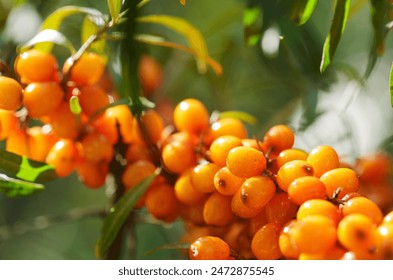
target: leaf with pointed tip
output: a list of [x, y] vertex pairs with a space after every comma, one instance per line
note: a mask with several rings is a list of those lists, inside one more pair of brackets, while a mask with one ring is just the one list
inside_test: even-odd
[[24, 196], [30, 195], [40, 191], [44, 190], [44, 186], [41, 184], [34, 183], [21, 180], [9, 177], [8, 176], [4, 174], [0, 174], [0, 192], [2, 192], [7, 196], [9, 197]]
[[123, 195], [115, 205], [114, 205], [105, 219], [102, 229], [101, 234], [96, 244], [96, 254], [97, 258], [102, 259], [106, 254], [108, 250], [118, 234], [121, 228], [126, 221], [133, 209], [135, 205], [141, 197], [145, 192], [153, 180], [159, 172], [157, 169], [157, 171], [133, 187]]
[[56, 30], [52, 29], [44, 29], [38, 33], [31, 39], [27, 42], [18, 48], [18, 52], [21, 53], [33, 47], [45, 51], [49, 51], [54, 44], [65, 47], [73, 55], [76, 51], [71, 42], [60, 32]]
[[58, 178], [56, 174], [55, 169], [51, 166], [45, 163], [32, 160], [24, 156], [20, 156], [10, 152], [0, 149], [0, 169], [6, 172], [14, 175], [19, 178], [23, 180], [34, 182], [40, 182], [40, 183], [49, 181], [54, 180]]
[[117, 21], [118, 18], [121, 10], [123, 0], [109, 0], [107, 1], [108, 5], [109, 11], [113, 21]]
[[[102, 27], [101, 22], [95, 22], [93, 18], [91, 16], [87, 15], [84, 20], [82, 25], [81, 34], [81, 40], [82, 42], [86, 42], [91, 36], [95, 36], [99, 31], [101, 27]], [[107, 60], [107, 56], [105, 55], [106, 41], [104, 40], [95, 40], [89, 47], [89, 51], [93, 51], [101, 56], [106, 63]]]
[[331, 26], [330, 31], [326, 39], [324, 44], [322, 58], [320, 68], [321, 74], [325, 71], [330, 64], [332, 60], [343, 33], [345, 29], [349, 11], [350, 7], [350, 0], [337, 0], [334, 14], [333, 21]]
[[393, 62], [391, 67], [390, 74], [390, 89], [391, 103], [392, 108], [393, 106]]
[[209, 56], [205, 40], [199, 30], [192, 25], [187, 21], [181, 18], [176, 17], [167, 15], [150, 15], [137, 18], [137, 22], [148, 23], [152, 23], [159, 24], [168, 28], [180, 34], [186, 39], [191, 50], [195, 53], [195, 57], [197, 61], [197, 68], [200, 73], [205, 73], [207, 69], [207, 65], [206, 61]]
[[317, 5], [318, 1], [319, 0], [295, 0], [297, 1], [293, 1], [293, 3], [291, 11], [291, 17], [298, 25], [302, 25], [307, 22], [312, 15]]

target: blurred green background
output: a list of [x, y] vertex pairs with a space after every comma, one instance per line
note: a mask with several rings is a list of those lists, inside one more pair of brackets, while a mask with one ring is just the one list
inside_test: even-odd
[[[211, 56], [223, 65], [224, 73], [220, 78], [211, 69], [205, 74], [198, 74], [193, 56], [179, 51], [155, 46], [141, 45], [141, 50], [152, 55], [162, 65], [164, 73], [164, 84], [151, 99], [156, 102], [169, 101], [175, 104], [185, 97], [194, 97], [203, 101], [211, 112], [217, 111], [237, 110], [246, 112], [258, 118], [258, 123], [248, 126], [250, 134], [259, 137], [273, 124], [286, 123], [294, 127], [297, 136], [295, 146], [308, 150], [319, 144], [329, 144], [336, 148], [344, 160], [351, 162], [359, 156], [372, 153], [382, 148], [393, 154], [393, 148], [391, 144], [393, 111], [390, 105], [389, 82], [389, 73], [393, 58], [393, 45], [392, 34], [387, 35], [384, 55], [379, 59], [370, 77], [364, 82], [358, 81], [366, 68], [369, 51], [373, 35], [368, 1], [361, 0], [353, 1], [347, 27], [332, 64], [327, 72], [320, 74], [319, 68], [324, 40], [329, 30], [334, 8], [334, 1], [320, 1], [309, 22], [300, 27], [295, 25], [280, 8], [280, 1], [255, 1], [227, 0], [223, 1], [189, 0], [184, 7], [176, 0], [152, 0], [139, 10], [141, 14], [167, 14], [184, 18], [200, 30], [205, 39]], [[0, 259], [94, 259], [94, 246], [103, 223], [98, 214], [109, 206], [106, 189], [90, 190], [81, 185], [74, 174], [66, 179], [48, 183], [45, 191], [30, 197], [10, 198], [0, 195]], [[90, 6], [107, 13], [106, 0], [50, 1], [38, 0], [22, 1], [0, 0], [0, 59], [12, 64], [16, 46], [29, 40], [37, 31], [42, 20], [57, 8], [67, 5]], [[136, 259], [170, 259], [183, 257], [176, 251], [162, 251], [149, 255], [144, 253], [164, 244], [176, 242], [182, 233], [181, 221], [165, 226], [144, 223], [137, 225], [137, 246]], [[243, 15], [249, 3], [257, 6], [262, 3], [264, 8], [256, 27], [256, 34], [263, 29], [264, 33], [262, 41], [253, 46], [245, 45]], [[138, 25], [138, 32], [159, 35], [176, 42], [185, 43], [184, 39], [171, 31], [154, 25]], [[79, 45], [80, 18], [76, 17], [66, 21], [64, 29], [74, 44]]]

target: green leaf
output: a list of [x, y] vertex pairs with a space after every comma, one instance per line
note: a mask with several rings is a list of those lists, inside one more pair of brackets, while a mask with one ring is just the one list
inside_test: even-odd
[[[94, 20], [91, 16], [87, 15], [84, 20], [82, 25], [81, 36], [81, 40], [82, 42], [86, 42], [90, 37], [98, 33], [100, 29], [102, 26], [102, 22], [95, 22]], [[100, 55], [104, 60], [105, 61], [107, 60], [107, 56], [105, 54], [106, 41], [104, 40], [96, 40], [96, 41], [92, 43], [89, 47], [89, 51], [90, 50]]]
[[197, 62], [197, 66], [200, 73], [205, 73], [207, 69], [207, 65], [206, 60], [208, 56], [208, 52], [205, 40], [199, 30], [192, 25], [187, 21], [181, 18], [165, 15], [149, 15], [137, 18], [137, 22], [148, 23], [154, 23], [159, 24], [168, 28], [182, 35], [187, 41], [190, 48], [195, 54]]
[[120, 230], [123, 225], [126, 221], [133, 209], [135, 205], [147, 189], [153, 180], [159, 172], [158, 169], [157, 171], [142, 181], [124, 194], [119, 200], [112, 208], [104, 221], [104, 224], [102, 229], [101, 234], [96, 244], [96, 254], [97, 258], [103, 258], [107, 252]]
[[371, 0], [371, 17], [373, 29], [373, 42], [370, 51], [368, 63], [365, 74], [366, 79], [372, 71], [379, 56], [381, 56], [384, 54], [385, 44], [385, 39], [387, 34], [392, 28], [393, 22], [388, 13], [393, 13], [393, 5], [391, 5], [390, 0]]
[[291, 18], [299, 25], [301, 25], [307, 22], [312, 15], [317, 5], [318, 1], [319, 0], [297, 0], [293, 2], [291, 12]]
[[[59, 30], [60, 27], [64, 19], [69, 16], [77, 14], [84, 14], [89, 15], [94, 22], [103, 24], [107, 20], [105, 16], [98, 10], [93, 8], [76, 6], [65, 6], [56, 10], [52, 13], [45, 19], [41, 25], [40, 29], [43, 30], [48, 29]], [[54, 45], [48, 44], [46, 47], [46, 51], [50, 52], [53, 46]]]
[[251, 124], [256, 124], [258, 121], [256, 117], [251, 115], [251, 114], [241, 111], [225, 111], [219, 113], [219, 118], [235, 118], [240, 120], [246, 123]]
[[248, 44], [246, 45], [252, 46], [256, 45], [260, 40], [261, 39], [261, 35], [263, 32], [263, 17], [262, 10], [260, 7], [254, 6], [256, 7], [249, 7], [244, 10], [243, 15], [244, 37], [244, 41]]
[[330, 31], [326, 39], [324, 44], [322, 58], [320, 68], [321, 74], [325, 71], [330, 64], [332, 60], [340, 40], [345, 28], [347, 20], [350, 7], [350, 0], [337, 0], [334, 14], [333, 21], [331, 26]]
[[391, 67], [390, 74], [390, 89], [391, 103], [392, 108], [393, 106], [393, 62]]
[[113, 21], [116, 22], [120, 13], [122, 5], [123, 0], [109, 0], [107, 1], [108, 5], [109, 11]]
[[0, 174], [0, 192], [2, 192], [6, 195], [10, 197], [21, 196], [25, 196], [33, 194], [40, 191], [44, 190], [44, 185], [40, 184], [29, 182], [24, 181], [9, 177], [8, 176], [4, 174]]
[[50, 29], [45, 29], [36, 34], [35, 36], [26, 43], [18, 47], [18, 52], [20, 53], [25, 51], [33, 47], [49, 52], [53, 45], [54, 44], [62, 46], [69, 50], [71, 54], [74, 54], [76, 51], [72, 44], [63, 34], [56, 30]]
[[175, 242], [177, 243], [166, 244], [155, 248], [144, 253], [146, 254], [143, 255], [150, 255], [163, 250], [187, 250], [189, 249], [191, 244], [189, 243], [185, 243]]
[[82, 111], [82, 109], [80, 105], [78, 96], [72, 96], [69, 101], [70, 108], [71, 112], [75, 115], [80, 115]]
[[57, 176], [54, 168], [51, 166], [44, 163], [32, 160], [24, 156], [20, 156], [10, 152], [0, 149], [0, 169], [4, 171], [14, 175], [19, 178], [23, 180], [34, 182], [39, 182], [41, 183], [57, 179]]

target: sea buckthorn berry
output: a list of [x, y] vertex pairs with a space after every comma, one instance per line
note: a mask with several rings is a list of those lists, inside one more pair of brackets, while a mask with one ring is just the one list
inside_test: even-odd
[[21, 78], [22, 82], [26, 83], [37, 82], [55, 81], [58, 75], [58, 66], [56, 58], [50, 53], [45, 52], [35, 49], [30, 49], [30, 50], [23, 52], [17, 59], [15, 63], [15, 69], [17, 73]]
[[314, 172], [312, 167], [310, 164], [303, 160], [294, 160], [284, 164], [278, 171], [277, 174], [277, 182], [280, 189], [286, 192], [288, 191], [288, 188], [291, 183], [297, 178], [303, 177], [306, 176], [313, 176]]
[[186, 131], [192, 134], [199, 134], [207, 130], [209, 126], [209, 114], [207, 109], [203, 103], [196, 99], [191, 98], [187, 98], [179, 103], [174, 109], [173, 118], [175, 126], [178, 131]]
[[8, 135], [5, 146], [6, 151], [14, 153], [21, 156], [29, 156], [28, 137], [26, 131], [18, 128]]
[[229, 259], [230, 255], [230, 248], [227, 243], [218, 237], [212, 236], [203, 236], [194, 241], [190, 246], [189, 251], [189, 258], [192, 260], [225, 260]]
[[387, 181], [379, 183], [364, 183], [360, 180], [360, 186], [358, 191], [359, 195], [364, 196], [370, 199], [377, 204], [380, 209], [384, 212], [389, 211], [390, 208], [393, 204], [393, 189], [391, 184], [387, 179]]
[[359, 180], [356, 172], [351, 169], [347, 168], [337, 168], [326, 172], [319, 178], [325, 185], [328, 197], [333, 197], [338, 192], [337, 198], [343, 198], [347, 194], [353, 192], [357, 192], [359, 188]]
[[241, 198], [244, 204], [250, 208], [261, 209], [272, 199], [276, 192], [276, 186], [273, 181], [269, 178], [265, 176], [258, 176], [254, 177], [247, 178], [236, 195], [240, 195]]
[[298, 221], [294, 219], [289, 221], [282, 227], [279, 238], [279, 244], [280, 250], [283, 255], [286, 259], [298, 259], [300, 254], [299, 250], [294, 242], [292, 237], [293, 229], [297, 222]]
[[248, 138], [247, 137], [247, 130], [243, 122], [238, 119], [234, 118], [221, 118], [212, 124], [207, 136], [207, 142], [210, 143], [216, 139], [221, 136], [229, 135], [234, 136], [240, 139]]
[[85, 135], [81, 141], [82, 148], [83, 152], [83, 156], [89, 161], [93, 163], [108, 163], [112, 160], [114, 153], [113, 146], [109, 142], [105, 136], [101, 134], [96, 132], [92, 132]]
[[198, 203], [190, 205], [185, 204], [181, 204], [180, 207], [180, 215], [186, 223], [191, 223], [195, 225], [205, 225], [205, 221], [203, 215], [203, 211], [205, 203], [207, 196], [206, 199], [201, 199]]
[[0, 141], [6, 139], [14, 129], [16, 129], [18, 123], [18, 119], [16, 116], [14, 111], [12, 111], [0, 109]]
[[244, 178], [248, 178], [254, 176], [262, 175], [266, 168], [266, 159], [263, 153], [260, 151], [250, 147], [239, 146], [231, 149], [228, 153], [227, 160], [227, 166], [230, 171], [236, 176]]
[[97, 54], [89, 52], [86, 52], [72, 66], [72, 60], [70, 59], [66, 61], [63, 68], [63, 72], [67, 74], [70, 70], [69, 76], [70, 74], [70, 80], [74, 81], [78, 86], [92, 85], [99, 81], [104, 72], [105, 63], [102, 57]]
[[277, 222], [282, 225], [286, 224], [286, 223], [294, 218], [296, 214], [298, 207], [296, 204], [294, 204], [286, 193], [276, 193], [273, 197], [267, 204], [265, 207], [266, 215], [269, 223], [272, 222]]
[[338, 245], [336, 245], [329, 249], [327, 252], [314, 254], [305, 253], [301, 253], [298, 258], [300, 260], [342, 260], [347, 251], [345, 249]]
[[215, 193], [210, 194], [204, 205], [203, 214], [204, 220], [207, 225], [218, 226], [225, 226], [229, 224], [233, 221], [235, 217], [232, 211], [231, 206], [231, 202], [232, 198], [228, 196], [225, 196], [217, 192], [213, 192]]
[[389, 212], [384, 216], [383, 220], [383, 223], [393, 223], [393, 210]]
[[211, 163], [201, 163], [203, 164], [199, 164], [193, 168], [193, 170], [191, 174], [191, 180], [194, 187], [199, 191], [203, 193], [210, 193], [215, 191], [214, 181], [214, 177], [216, 173], [220, 168], [217, 164]]
[[259, 140], [251, 138], [242, 138], [241, 141], [243, 146], [251, 147], [255, 149], [264, 151], [265, 152], [263, 149], [263, 142]]
[[281, 229], [281, 225], [277, 223], [268, 223], [258, 230], [254, 236], [251, 245], [252, 251], [255, 256], [259, 260], [275, 260], [279, 259], [282, 255], [279, 246], [279, 238]]
[[52, 128], [54, 133], [61, 138], [74, 139], [78, 136], [79, 130], [79, 125], [77, 122], [77, 117], [71, 112], [70, 107], [68, 102], [62, 102], [56, 110], [49, 115], [49, 121], [48, 121]]
[[[105, 110], [105, 113], [97, 117], [94, 121], [94, 125], [100, 133], [104, 134], [107, 138], [111, 144], [117, 143], [119, 139], [118, 133], [120, 132], [122, 138], [122, 142], [126, 143], [130, 143], [133, 139], [132, 132], [133, 120], [133, 116], [130, 109], [127, 105], [115, 105], [117, 106], [110, 107]], [[117, 123], [119, 126], [119, 130], [118, 132]]]
[[78, 151], [76, 147], [74, 142], [68, 139], [60, 139], [51, 149], [48, 154], [46, 158], [46, 162], [54, 167], [56, 172], [59, 177], [65, 177], [69, 175], [74, 171], [76, 163], [78, 156]]
[[174, 187], [176, 196], [179, 201], [184, 204], [189, 205], [197, 204], [198, 203], [206, 197], [206, 195], [196, 190], [192, 184], [191, 177], [192, 168], [188, 170], [184, 171], [177, 179]]
[[214, 185], [216, 190], [220, 193], [224, 195], [228, 195], [230, 196], [234, 195], [239, 188], [240, 188], [243, 183], [245, 179], [237, 176], [233, 175], [226, 166], [224, 166], [217, 171], [214, 177]]
[[109, 172], [109, 168], [107, 164], [95, 163], [82, 159], [77, 162], [75, 169], [79, 179], [85, 186], [91, 189], [97, 189], [105, 185], [106, 179]]
[[164, 146], [162, 152], [162, 158], [163, 164], [167, 170], [173, 173], [178, 174], [182, 173], [196, 164], [196, 156], [194, 151], [194, 147], [191, 143], [184, 141], [174, 141]]
[[[246, 206], [241, 198], [241, 195], [237, 195], [236, 193], [232, 196], [231, 207], [233, 212], [236, 216], [241, 218], [248, 219], [255, 217], [263, 211], [265, 210], [263, 209], [257, 209]], [[237, 192], [241, 190], [239, 189]]]
[[143, 112], [142, 115], [133, 119], [133, 128], [134, 138], [133, 140], [140, 143], [144, 143], [148, 145], [154, 144], [158, 143], [161, 139], [164, 128], [164, 123], [162, 118], [157, 111], [151, 109]]
[[248, 220], [248, 232], [250, 236], [254, 236], [255, 234], [260, 228], [268, 223], [266, 215], [266, 211], [261, 211], [258, 215]]
[[291, 235], [292, 240], [296, 245], [300, 253], [315, 254], [325, 253], [329, 250], [335, 245], [337, 238], [336, 228], [331, 219], [321, 215], [312, 215], [302, 218], [304, 219], [298, 221], [291, 230], [293, 231]]
[[376, 203], [371, 200], [371, 199], [364, 197], [355, 197], [351, 199], [350, 199], [345, 203], [341, 206], [341, 210], [344, 216], [346, 216], [350, 214], [357, 213], [362, 214], [369, 217], [376, 225], [379, 225], [383, 220], [383, 214], [381, 210]]
[[324, 199], [311, 199], [307, 201], [300, 205], [296, 214], [296, 216], [297, 220], [301, 220], [306, 217], [308, 216], [315, 215], [321, 215], [331, 219], [332, 223], [336, 226], [340, 220], [341, 220], [342, 216], [337, 206], [332, 203], [331, 202]]
[[5, 110], [15, 111], [21, 107], [22, 105], [22, 98], [23, 100], [22, 91], [23, 91], [21, 85], [15, 80], [11, 78], [3, 76], [0, 76], [0, 109]]
[[152, 57], [148, 55], [141, 55], [138, 65], [138, 75], [140, 79], [141, 85], [145, 96], [149, 96], [159, 88], [162, 83], [163, 79], [163, 73], [161, 65]]
[[277, 166], [278, 169], [286, 163], [293, 160], [301, 160], [306, 161], [308, 156], [308, 154], [304, 151], [299, 149], [291, 148], [290, 149], [286, 149], [280, 152], [276, 158]]
[[154, 164], [148, 161], [145, 161], [141, 160], [127, 165], [122, 175], [122, 181], [127, 191], [128, 190], [129, 190], [137, 184], [148, 177], [153, 174], [156, 168]]
[[57, 82], [41, 82], [39, 83], [30, 83], [25, 89], [23, 95], [23, 103], [31, 117], [36, 118], [51, 114], [53, 112], [60, 106], [63, 100], [64, 96], [64, 92], [61, 87]]
[[291, 199], [295, 204], [300, 205], [306, 201], [312, 199], [326, 199], [326, 190], [325, 186], [318, 178], [311, 176], [306, 176], [304, 177], [297, 178], [288, 186], [288, 194]]
[[209, 150], [209, 154], [211, 161], [219, 165], [220, 166], [225, 166], [228, 154], [228, 153], [231, 149], [235, 147], [242, 146], [242, 142], [240, 138], [234, 136], [228, 135], [224, 136], [221, 136], [214, 140], [211, 145]]
[[99, 110], [103, 108], [109, 104], [109, 99], [107, 94], [100, 85], [91, 85], [89, 86], [85, 86], [81, 88], [80, 89], [80, 93], [78, 97], [79, 98], [79, 102], [83, 112], [88, 116], [91, 116], [98, 112]]
[[387, 224], [383, 224], [379, 226], [378, 227], [375, 232], [376, 251], [377, 255], [377, 259], [388, 260], [392, 260], [393, 258], [393, 224], [389, 223]]
[[147, 191], [145, 201], [145, 205], [149, 213], [154, 217], [165, 222], [172, 222], [178, 217], [179, 213], [179, 204], [175, 194], [173, 186], [168, 184], [164, 183], [162, 184], [157, 184], [155, 185]]
[[273, 152], [278, 153], [286, 149], [291, 149], [294, 143], [295, 136], [293, 131], [289, 126], [280, 124], [281, 125], [276, 125], [272, 127], [266, 132], [264, 136], [263, 141], [267, 148], [272, 150]]
[[392, 163], [391, 158], [386, 154], [382, 152], [378, 152], [378, 153], [371, 155], [360, 157], [356, 160], [355, 167], [356, 172], [359, 176], [360, 181], [364, 183], [377, 183], [375, 184], [381, 183], [387, 180], [389, 176]]
[[316, 146], [308, 155], [307, 162], [311, 164], [314, 170], [314, 176], [319, 177], [323, 174], [328, 171], [339, 167], [339, 158], [337, 153], [335, 149], [330, 146], [326, 145]]
[[135, 143], [133, 144], [128, 146], [126, 151], [125, 158], [128, 163], [134, 162], [140, 160], [150, 161], [153, 162], [152, 152], [151, 151], [146, 145], [139, 143]]
[[59, 140], [54, 134], [49, 125], [41, 127], [42, 126], [34, 126], [27, 129], [28, 139], [27, 137], [29, 153], [29, 158], [39, 161], [44, 162], [50, 150], [55, 143]]
[[368, 217], [362, 214], [356, 214], [350, 214], [342, 218], [338, 225], [337, 230], [337, 234], [339, 242], [349, 251], [358, 252], [373, 253], [375, 250], [375, 237], [374, 232], [376, 227], [372, 220]]

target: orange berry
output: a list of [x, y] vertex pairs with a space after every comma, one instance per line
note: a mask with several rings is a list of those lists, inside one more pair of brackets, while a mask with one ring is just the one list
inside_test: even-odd
[[81, 56], [79, 60], [75, 62], [71, 69], [70, 69], [71, 65], [72, 61], [71, 60], [67, 60], [63, 68], [63, 72], [66, 73], [70, 70], [70, 77], [70, 80], [74, 81], [78, 86], [92, 85], [99, 81], [104, 72], [105, 63], [103, 59], [97, 54], [89, 52], [91, 53], [85, 53]]
[[218, 226], [225, 226], [231, 223], [234, 219], [234, 215], [231, 208], [231, 202], [232, 198], [228, 196], [225, 196], [217, 192], [213, 192], [215, 193], [210, 194], [204, 205], [203, 212], [204, 221], [205, 221], [207, 225]]
[[208, 128], [209, 124], [209, 114], [207, 109], [203, 103], [196, 99], [191, 98], [187, 98], [179, 103], [174, 110], [173, 117], [175, 126], [178, 131], [186, 131], [192, 134], [200, 134]]
[[279, 246], [279, 238], [281, 229], [281, 225], [277, 223], [268, 223], [258, 230], [254, 236], [252, 240], [251, 247], [253, 253], [258, 260], [275, 260], [279, 259], [282, 255]]
[[231, 196], [236, 193], [236, 192], [241, 186], [245, 180], [244, 178], [239, 177], [232, 174], [226, 166], [224, 166], [217, 171], [214, 177], [214, 185], [216, 190], [220, 193], [224, 195], [228, 195]]
[[28, 137], [27, 140], [28, 142], [29, 158], [39, 161], [44, 162], [49, 152], [52, 147], [59, 139], [53, 134], [53, 132], [49, 126], [39, 127], [41, 126], [35, 126], [27, 129], [27, 133]]
[[296, 214], [298, 207], [296, 204], [294, 204], [286, 193], [276, 193], [273, 197], [267, 204], [265, 207], [266, 214], [268, 222], [277, 222], [282, 225], [286, 224], [286, 223], [294, 218]]
[[0, 109], [0, 141], [6, 139], [13, 131], [13, 130], [17, 129], [18, 119], [16, 116], [14, 111], [12, 111]]
[[231, 206], [233, 212], [236, 216], [241, 218], [248, 219], [255, 217], [261, 213], [265, 209], [257, 209], [246, 206], [241, 198], [241, 195], [236, 193], [240, 192], [240, 188], [232, 197]]
[[387, 224], [383, 224], [379, 226], [378, 227], [375, 232], [376, 251], [377, 255], [377, 259], [388, 260], [392, 260], [393, 258], [393, 224], [389, 223]]
[[78, 135], [79, 124], [77, 123], [77, 119], [75, 115], [71, 112], [70, 107], [68, 102], [62, 102], [56, 110], [49, 115], [49, 122], [52, 127], [53, 131], [58, 137], [62, 138], [75, 139]]
[[16, 80], [4, 76], [0, 76], [0, 109], [5, 110], [15, 111], [21, 107], [22, 103], [22, 91], [23, 91], [21, 86]]
[[58, 66], [56, 58], [50, 53], [44, 52], [37, 49], [30, 49], [30, 50], [23, 52], [17, 59], [15, 63], [15, 69], [17, 73], [21, 78], [24, 83], [53, 81], [57, 78], [58, 74]]
[[295, 136], [293, 131], [289, 126], [280, 124], [281, 125], [276, 125], [272, 127], [265, 133], [263, 141], [267, 148], [272, 150], [273, 152], [278, 153], [286, 149], [289, 149], [293, 147], [294, 141]]
[[346, 168], [338, 168], [327, 171], [319, 178], [325, 185], [328, 197], [333, 197], [338, 191], [338, 198], [343, 198], [346, 194], [358, 191], [359, 187], [359, 180], [357, 174], [352, 169]]
[[61, 104], [63, 100], [64, 96], [64, 92], [61, 87], [57, 82], [37, 82], [31, 83], [25, 88], [23, 95], [23, 103], [27, 110], [29, 115], [34, 118], [39, 118], [48, 115], [57, 110], [57, 109]]
[[304, 218], [308, 216], [315, 215], [321, 215], [331, 219], [334, 225], [337, 225], [340, 220], [341, 220], [342, 216], [337, 206], [332, 203], [331, 202], [324, 199], [311, 199], [307, 201], [300, 205], [296, 214], [296, 216], [297, 220], [301, 220]]
[[148, 161], [145, 161], [141, 160], [127, 165], [122, 175], [122, 181], [127, 191], [129, 190], [137, 184], [148, 177], [153, 174], [156, 168], [154, 164]]
[[107, 164], [93, 163], [91, 162], [86, 160], [82, 160], [77, 163], [76, 168], [76, 172], [80, 181], [87, 187], [91, 189], [97, 189], [101, 187], [105, 184], [106, 178], [109, 172], [109, 168]]
[[46, 162], [54, 167], [56, 172], [59, 177], [65, 177], [69, 175], [74, 171], [76, 162], [78, 156], [78, 152], [74, 142], [68, 139], [60, 139], [51, 149], [48, 154], [46, 158]]
[[82, 138], [81, 143], [83, 154], [87, 161], [94, 163], [108, 163], [112, 160], [114, 153], [114, 149], [105, 136], [96, 132], [92, 132], [87, 134]]
[[372, 220], [372, 222], [378, 225], [383, 221], [383, 214], [381, 210], [376, 203], [369, 199], [370, 198], [363, 197], [359, 196], [361, 197], [355, 197], [348, 200], [347, 202], [342, 205], [341, 210], [344, 216], [355, 213], [362, 214], [368, 217]]
[[82, 109], [83, 113], [84, 113], [88, 116], [92, 116], [100, 110], [109, 104], [109, 99], [107, 94], [101, 86], [97, 85], [92, 85], [88, 86], [85, 86], [81, 88], [80, 89], [80, 93], [78, 96], [80, 105]]
[[318, 178], [311, 176], [306, 176], [294, 179], [290, 184], [288, 188], [288, 194], [291, 199], [295, 204], [300, 205], [306, 201], [312, 199], [326, 199], [326, 190], [325, 186]]
[[192, 170], [190, 169], [181, 174], [177, 180], [174, 187], [176, 196], [178, 200], [182, 203], [187, 205], [191, 205], [196, 204], [205, 198], [205, 194], [202, 193], [195, 189], [193, 185], [192, 186], [191, 175]]
[[163, 73], [161, 65], [152, 57], [148, 55], [141, 55], [138, 65], [138, 73], [143, 91], [146, 96], [148, 96], [154, 92], [159, 88], [162, 83], [163, 79]]
[[192, 260], [225, 260], [229, 259], [230, 255], [230, 249], [227, 243], [218, 237], [212, 236], [202, 236], [196, 240], [192, 243], [189, 249], [189, 258]]
[[308, 156], [308, 154], [304, 151], [299, 149], [291, 148], [290, 149], [286, 149], [280, 152], [276, 158], [277, 166], [278, 169], [286, 163], [293, 160], [301, 160], [306, 161]]
[[278, 171], [277, 174], [277, 182], [280, 189], [286, 192], [288, 191], [288, 188], [291, 183], [297, 178], [303, 177], [306, 176], [313, 176], [313, 169], [311, 165], [305, 161], [301, 160], [294, 160], [284, 164]]
[[326, 145], [322, 145], [317, 147], [316, 147], [310, 152], [308, 156], [307, 161], [313, 167], [314, 171], [314, 176], [319, 177], [328, 171], [339, 167], [339, 158], [336, 151], [330, 146]]
[[248, 138], [247, 137], [247, 130], [243, 122], [238, 119], [234, 118], [221, 118], [212, 124], [207, 136], [207, 142], [210, 143], [216, 139], [221, 136], [229, 135], [234, 136], [240, 139]]
[[142, 115], [133, 119], [133, 129], [134, 141], [147, 144], [147, 145], [156, 144], [161, 140], [164, 128], [164, 123], [162, 118], [157, 111], [151, 109], [143, 112]]
[[235, 175], [239, 177], [246, 178], [254, 176], [262, 175], [266, 168], [266, 160], [263, 153], [260, 151], [250, 147], [239, 146], [231, 149], [228, 153], [227, 160], [227, 166], [230, 171]]
[[219, 165], [220, 166], [225, 166], [226, 164], [227, 157], [230, 150], [235, 147], [242, 146], [242, 140], [237, 137], [229, 135], [224, 135], [226, 136], [221, 136], [215, 139], [210, 146], [209, 150], [209, 154], [211, 161]]
[[194, 147], [191, 143], [184, 141], [185, 142], [178, 141], [174, 141], [166, 145], [165, 145], [162, 151], [162, 158], [163, 164], [171, 173], [179, 174], [194, 166], [196, 163], [196, 156], [194, 151]]
[[358, 175], [361, 182], [368, 183], [381, 183], [387, 180], [389, 176], [392, 162], [391, 158], [387, 154], [380, 152], [372, 155], [365, 156], [358, 158], [355, 164], [355, 169]]
[[279, 238], [279, 244], [280, 250], [283, 255], [286, 259], [298, 259], [300, 254], [300, 253], [293, 239], [292, 235], [294, 226], [297, 224], [297, 220], [294, 219], [289, 221], [282, 227]]
[[7, 139], [6, 142], [5, 147], [6, 151], [14, 153], [21, 156], [29, 156], [28, 137], [26, 131], [18, 128], [9, 134]]
[[138, 143], [135, 143], [131, 145], [128, 145], [127, 150], [125, 156], [126, 161], [129, 163], [134, 162], [139, 160], [143, 160], [153, 162], [152, 154], [151, 151], [146, 145]]
[[240, 189], [235, 195], [240, 195], [241, 198], [244, 204], [248, 207], [256, 209], [261, 209], [272, 199], [276, 192], [276, 187], [273, 181], [269, 178], [265, 176], [258, 176], [252, 177], [246, 179], [242, 185]]
[[216, 173], [220, 168], [217, 164], [211, 163], [201, 163], [203, 164], [199, 164], [193, 168], [193, 170], [191, 174], [191, 180], [194, 187], [199, 191], [203, 193], [210, 193], [215, 191], [214, 181], [214, 177]]
[[154, 217], [165, 222], [173, 222], [177, 217], [179, 213], [179, 204], [175, 194], [174, 187], [168, 184], [164, 183], [162, 184], [157, 184], [150, 188], [146, 194], [145, 205], [149, 213]]

